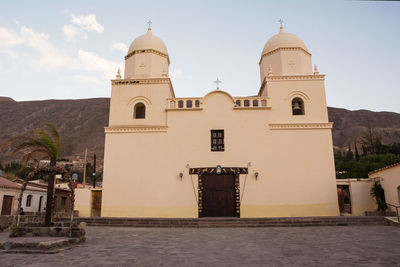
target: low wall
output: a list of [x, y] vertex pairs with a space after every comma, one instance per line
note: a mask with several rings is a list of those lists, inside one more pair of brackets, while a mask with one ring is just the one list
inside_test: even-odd
[[19, 222], [20, 224], [31, 223], [43, 223], [44, 221], [44, 214], [39, 216], [31, 215], [4, 215], [0, 216], [0, 232], [7, 231], [11, 229], [12, 227], [17, 225], [18, 221], [18, 216], [19, 218]]

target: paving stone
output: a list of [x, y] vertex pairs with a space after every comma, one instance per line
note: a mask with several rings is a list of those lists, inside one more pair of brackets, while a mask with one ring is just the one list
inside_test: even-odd
[[400, 251], [398, 245], [400, 241], [400, 233], [399, 228], [390, 226], [314, 226], [309, 227], [229, 228], [144, 228], [122, 227], [87, 227], [87, 243], [75, 245], [70, 249], [61, 251], [57, 254], [32, 254], [28, 257], [12, 254], [0, 254], [1, 266], [57, 266], [61, 265], [72, 266], [219, 266], [263, 266], [268, 265], [275, 266], [279, 265], [288, 266], [292, 265], [319, 266], [399, 266], [400, 260]]

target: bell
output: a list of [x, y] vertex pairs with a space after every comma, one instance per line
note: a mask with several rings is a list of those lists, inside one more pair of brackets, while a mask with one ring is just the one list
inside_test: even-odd
[[301, 110], [301, 108], [298, 102], [295, 102], [293, 106], [293, 110]]

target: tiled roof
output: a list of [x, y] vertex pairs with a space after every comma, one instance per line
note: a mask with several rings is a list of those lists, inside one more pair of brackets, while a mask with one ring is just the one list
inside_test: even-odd
[[400, 162], [398, 162], [393, 164], [392, 164], [376, 170], [369, 172], [368, 175], [369, 176], [372, 174], [385, 170], [390, 168], [395, 167], [399, 165], [400, 165]]
[[0, 188], [18, 189], [22, 188], [21, 187], [20, 185], [9, 180], [3, 177], [0, 177]]

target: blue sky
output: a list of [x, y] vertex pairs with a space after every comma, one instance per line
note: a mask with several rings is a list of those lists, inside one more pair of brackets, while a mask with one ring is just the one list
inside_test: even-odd
[[400, 2], [394, 1], [175, 1], [82, 1], [0, 1], [0, 95], [22, 100], [109, 97], [111, 88], [109, 79], [114, 78], [118, 67], [124, 68], [124, 51], [136, 37], [146, 32], [148, 19], [152, 21], [153, 33], [165, 42], [171, 59], [170, 72], [176, 96], [203, 96], [215, 87], [214, 81], [217, 77], [223, 82], [219, 87], [235, 96], [257, 95], [260, 83], [258, 62], [264, 45], [270, 37], [279, 31], [278, 19], [283, 18], [286, 31], [296, 34], [303, 39], [321, 73], [326, 74], [327, 105], [352, 109], [364, 109], [400, 112], [400, 84], [398, 80], [400, 73]]

